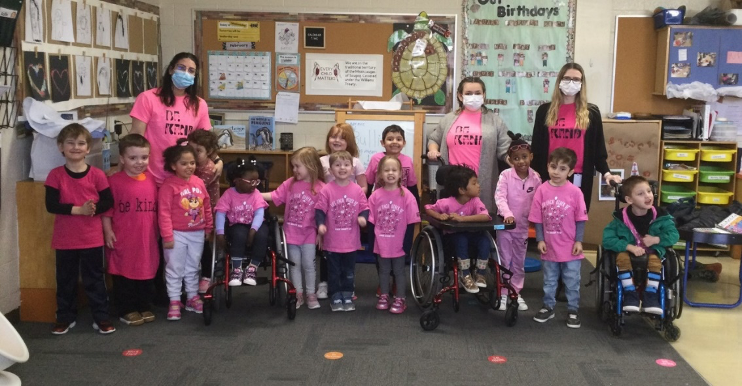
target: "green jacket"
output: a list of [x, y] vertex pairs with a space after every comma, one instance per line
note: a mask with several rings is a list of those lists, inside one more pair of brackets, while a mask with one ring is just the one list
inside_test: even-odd
[[[659, 258], [663, 259], [667, 248], [675, 244], [679, 239], [679, 234], [675, 226], [674, 218], [661, 208], [657, 211], [657, 218], [650, 223], [648, 234], [660, 238], [660, 242], [650, 248], [657, 250]], [[624, 224], [623, 219], [622, 209], [613, 213], [614, 220], [604, 229], [603, 236], [603, 247], [608, 250], [618, 253], [626, 251], [626, 247], [630, 244], [635, 245], [636, 241], [630, 229]]]

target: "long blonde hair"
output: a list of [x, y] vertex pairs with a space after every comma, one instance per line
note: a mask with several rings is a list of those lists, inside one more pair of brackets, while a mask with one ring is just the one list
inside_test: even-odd
[[328, 132], [326, 140], [326, 153], [331, 155], [332, 151], [329, 145], [329, 141], [331, 137], [341, 134], [341, 138], [345, 140], [347, 143], [346, 151], [353, 157], [359, 157], [359, 152], [354, 133], [353, 129], [351, 125], [346, 123], [338, 123], [331, 127], [331, 128]]
[[549, 108], [545, 122], [547, 127], [551, 127], [555, 125], [557, 121], [559, 109], [562, 106], [563, 96], [559, 86], [566, 72], [571, 69], [578, 70], [581, 74], [582, 79], [580, 92], [575, 95], [575, 107], [576, 115], [575, 120], [577, 128], [585, 130], [589, 125], [589, 114], [587, 96], [587, 87], [586, 80], [583, 68], [578, 63], [567, 63], [561, 68], [556, 81], [556, 86], [553, 91], [550, 108]]
[[[310, 179], [311, 193], [314, 195], [318, 194], [315, 185], [318, 180], [324, 182], [324, 174], [319, 155], [315, 148], [311, 147], [302, 147], [294, 152], [291, 159], [305, 166], [305, 167], [309, 173]], [[296, 182], [295, 177], [292, 181], [291, 185]]]
[[403, 170], [401, 162], [396, 156], [386, 155], [379, 161], [378, 165], [375, 184], [380, 188], [384, 186], [382, 173], [381, 173], [385, 163], [389, 161], [393, 161], [396, 162], [399, 168], [400, 175], [397, 184], [400, 192], [400, 196], [404, 196], [404, 189], [402, 189], [402, 178]]

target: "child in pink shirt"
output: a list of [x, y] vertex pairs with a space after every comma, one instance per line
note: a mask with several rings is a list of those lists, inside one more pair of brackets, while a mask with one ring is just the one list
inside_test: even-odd
[[[469, 222], [484, 222], [492, 220], [483, 202], [479, 199], [480, 187], [477, 177], [473, 170], [465, 166], [451, 165], [445, 177], [445, 191], [452, 196], [439, 200], [434, 204], [425, 205], [426, 214], [440, 221]], [[486, 288], [485, 275], [491, 247], [489, 239], [484, 230], [474, 232], [461, 232], [451, 233], [447, 237], [453, 243], [460, 270], [460, 280], [467, 292], [472, 293], [478, 293], [480, 288]], [[476, 264], [477, 269], [473, 278], [470, 270], [469, 245], [476, 245], [478, 253]]]
[[111, 176], [109, 182], [115, 205], [102, 217], [108, 267], [108, 273], [112, 275], [113, 283], [113, 295], [116, 302], [120, 320], [128, 325], [138, 325], [154, 321], [155, 317], [151, 311], [152, 289], [159, 262], [157, 219], [157, 188], [154, 178], [147, 170], [150, 151], [148, 140], [138, 134], [129, 134], [119, 140], [121, 171]]
[[578, 329], [581, 325], [578, 314], [580, 296], [581, 262], [584, 257], [582, 246], [585, 223], [588, 219], [586, 206], [581, 190], [567, 180], [574, 172], [577, 156], [573, 150], [562, 147], [556, 149], [550, 154], [548, 168], [550, 180], [540, 185], [535, 194], [528, 219], [535, 224], [539, 249], [544, 270], [544, 304], [533, 320], [542, 323], [554, 318], [554, 311], [557, 280], [561, 277], [564, 283], [568, 302], [568, 310], [567, 327]]
[[360, 227], [366, 227], [368, 212], [368, 205], [364, 192], [357, 184], [351, 183], [349, 179], [352, 172], [352, 165], [353, 157], [347, 151], [337, 151], [330, 156], [330, 163], [334, 181], [330, 182], [321, 190], [317, 201], [315, 214], [318, 227], [318, 234], [323, 237], [323, 248], [326, 252], [328, 268], [328, 280], [332, 311], [355, 311], [355, 306], [352, 299], [354, 288], [354, 270], [357, 250], [361, 247], [360, 242]]
[[166, 170], [175, 174], [164, 181], [158, 193], [158, 221], [163, 244], [167, 290], [170, 301], [169, 310], [167, 316], [167, 320], [179, 320], [181, 316], [181, 288], [184, 282], [187, 296], [186, 310], [198, 313], [203, 313], [203, 303], [198, 294], [199, 265], [204, 243], [213, 228], [213, 221], [209, 198], [202, 180], [193, 175], [196, 167], [195, 152], [191, 146], [187, 146], [183, 137], [173, 146], [166, 149], [164, 155]]
[[[370, 211], [369, 223], [374, 224], [374, 232], [376, 239], [373, 252], [378, 255], [379, 268], [380, 296], [376, 308], [382, 310], [389, 309], [391, 313], [400, 314], [406, 309], [405, 294], [405, 258], [406, 254], [403, 248], [404, 237], [408, 225], [420, 222], [420, 215], [416, 200], [407, 188], [402, 187], [402, 165], [399, 159], [391, 154], [383, 157], [379, 163], [378, 184], [379, 188], [372, 193], [368, 203]], [[396, 291], [393, 305], [389, 306], [390, 272], [394, 272]]]
[[[319, 193], [324, 186], [322, 168], [317, 151], [312, 147], [304, 147], [295, 151], [291, 159], [291, 163], [294, 176], [281, 184], [275, 191], [268, 193], [262, 193], [263, 198], [277, 205], [285, 204], [283, 228], [287, 244], [289, 260], [295, 264], [290, 267], [290, 277], [297, 290], [297, 310], [304, 302], [304, 288], [306, 292], [306, 302], [309, 309], [315, 309], [320, 307], [315, 289], [316, 276], [315, 263], [317, 236], [315, 217], [315, 207]], [[302, 273], [306, 279], [302, 282]]]
[[[226, 234], [229, 238], [229, 245], [230, 263], [232, 267], [229, 286], [239, 286], [243, 284], [254, 286], [257, 284], [256, 279], [257, 268], [264, 259], [267, 249], [269, 227], [264, 221], [265, 209], [269, 206], [256, 188], [260, 183], [258, 167], [243, 159], [238, 159], [234, 164], [230, 164], [227, 169], [227, 178], [232, 186], [224, 193], [216, 207], [216, 224], [217, 244], [221, 251], [226, 247]], [[248, 248], [251, 253], [251, 259], [247, 268], [243, 271], [242, 266], [243, 261], [247, 256]]]

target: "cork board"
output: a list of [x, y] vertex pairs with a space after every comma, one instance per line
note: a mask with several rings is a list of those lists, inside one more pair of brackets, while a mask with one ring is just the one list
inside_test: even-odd
[[152, 19], [145, 19], [141, 22], [143, 23], [143, 36], [149, 37], [146, 39], [144, 39], [143, 46], [143, 51], [145, 54], [156, 55], [158, 54], [158, 44], [159, 40], [158, 25], [156, 20]]
[[[387, 41], [394, 31], [395, 23], [413, 23], [416, 15], [374, 15], [306, 14], [197, 11], [195, 34], [194, 39], [197, 53], [202, 63], [202, 75], [208, 75], [208, 51], [216, 51], [223, 50], [223, 44], [218, 40], [217, 29], [219, 20], [244, 21], [256, 21], [260, 23], [260, 41], [256, 42], [253, 51], [271, 52], [271, 66], [275, 68], [275, 21], [299, 23], [299, 39], [298, 52], [301, 56], [301, 73], [305, 71], [306, 53], [338, 54], [370, 54], [383, 55], [383, 88], [381, 97], [357, 97], [353, 99], [372, 100], [389, 100], [392, 96], [391, 68], [393, 52], [387, 52]], [[300, 85], [300, 110], [331, 110], [348, 107], [349, 96], [305, 95], [304, 79]], [[209, 106], [215, 109], [242, 109], [271, 110], [275, 108], [276, 86], [272, 84], [272, 98], [267, 101], [207, 99]], [[323, 27], [325, 31], [325, 49], [304, 48], [304, 26], [313, 27]], [[447, 81], [447, 106], [420, 106], [429, 112], [438, 112], [443, 113], [451, 109], [455, 57], [451, 51], [448, 55], [449, 68]], [[456, 31], [455, 16], [430, 16], [439, 23], [447, 24], [452, 34]], [[208, 85], [201, 84], [202, 95]], [[207, 76], [202, 76], [202, 82], [206, 81]]]
[[143, 21], [140, 17], [133, 15], [129, 15], [128, 25], [129, 29], [129, 52], [136, 53], [144, 53], [143, 32], [143, 26], [142, 21]]
[[614, 88], [612, 111], [617, 112], [646, 113], [658, 115], [681, 115], [683, 109], [699, 102], [688, 99], [667, 99], [666, 96], [654, 95], [655, 75], [657, 56], [657, 40], [652, 17], [617, 17], [616, 34]]

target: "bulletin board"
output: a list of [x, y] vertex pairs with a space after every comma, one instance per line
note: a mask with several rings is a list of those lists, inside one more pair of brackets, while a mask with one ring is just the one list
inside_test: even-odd
[[[299, 23], [298, 55], [300, 53], [302, 78], [300, 82], [300, 110], [309, 111], [333, 111], [337, 108], [347, 107], [349, 95], [306, 95], [304, 78], [306, 54], [332, 54], [383, 55], [383, 88], [381, 97], [363, 96], [363, 100], [385, 101], [392, 98], [393, 89], [391, 80], [393, 53], [387, 50], [388, 39], [395, 31], [395, 24], [412, 24], [415, 20], [416, 15], [370, 15], [348, 14], [232, 12], [208, 11], [196, 11], [196, 21], [194, 41], [197, 55], [202, 62], [203, 73], [208, 76], [208, 63], [206, 59], [209, 51], [224, 50], [224, 46], [218, 37], [218, 21], [244, 21], [259, 22], [259, 41], [255, 41], [251, 51], [270, 52], [272, 56], [271, 64], [275, 59], [275, 22]], [[271, 86], [271, 99], [262, 101], [237, 99], [208, 98], [206, 94], [202, 95], [212, 109], [237, 110], [273, 110], [275, 106], [276, 87], [274, 79]], [[451, 110], [455, 87], [454, 82], [456, 55], [456, 45], [447, 55], [448, 74], [445, 83], [446, 105], [434, 106], [419, 105], [421, 109], [431, 113], [444, 113]], [[305, 47], [304, 36], [304, 27], [324, 28], [324, 48], [313, 48], [311, 43]], [[429, 15], [430, 19], [437, 24], [445, 25], [451, 33], [451, 38], [455, 43], [456, 15]], [[210, 85], [202, 84], [200, 88], [202, 92]], [[208, 82], [207, 76], [202, 76], [202, 82]]]

